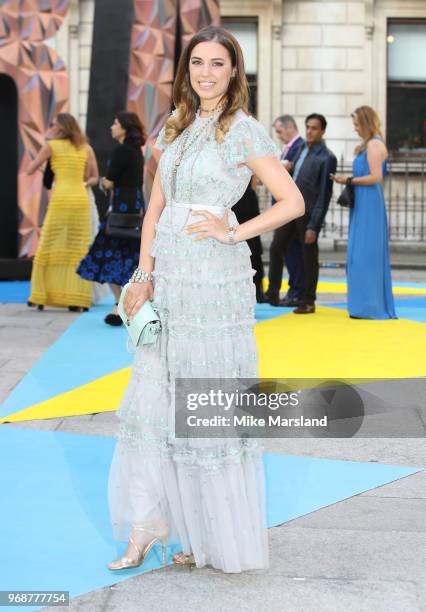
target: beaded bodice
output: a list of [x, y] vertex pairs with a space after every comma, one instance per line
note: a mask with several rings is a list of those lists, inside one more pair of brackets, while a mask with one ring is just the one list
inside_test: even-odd
[[160, 171], [161, 181], [167, 204], [174, 202], [184, 203], [189, 208], [193, 204], [231, 208], [242, 196], [246, 189], [252, 173], [244, 163], [253, 159], [264, 156], [280, 156], [279, 150], [262, 125], [252, 117], [247, 115], [242, 111], [238, 111], [234, 121], [222, 144], [215, 140], [214, 127], [211, 121], [206, 130], [200, 130], [202, 122], [208, 123], [208, 119], [197, 117], [188, 129], [201, 132], [200, 137], [196, 139], [182, 157], [176, 175], [176, 186], [174, 198], [172, 191], [172, 178], [176, 158], [185, 135], [184, 132], [169, 145], [164, 142], [164, 128], [160, 131], [155, 147], [165, 150], [160, 160]]

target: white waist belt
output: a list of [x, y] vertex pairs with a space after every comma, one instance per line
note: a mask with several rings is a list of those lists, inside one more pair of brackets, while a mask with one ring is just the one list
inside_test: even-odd
[[[171, 229], [173, 234], [181, 234], [192, 215], [197, 216], [197, 211], [201, 211], [204, 210], [209, 212], [217, 217], [222, 218], [224, 215], [226, 210], [228, 210], [225, 206], [217, 205], [193, 204], [175, 202], [174, 201], [166, 203], [166, 209], [170, 209], [170, 219]], [[174, 217], [172, 212], [174, 208], [186, 209], [188, 214], [185, 220], [180, 220], [178, 228], [174, 226]], [[230, 209], [231, 218], [235, 217], [234, 213]]]
[[215, 215], [219, 215], [225, 213], [226, 207], [219, 205], [192, 204], [188, 205], [187, 203], [170, 202], [165, 205], [170, 208], [178, 207], [187, 209], [189, 211], [197, 211], [205, 210]]

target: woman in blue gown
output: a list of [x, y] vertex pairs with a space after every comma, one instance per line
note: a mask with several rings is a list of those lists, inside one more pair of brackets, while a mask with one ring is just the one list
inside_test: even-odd
[[350, 219], [347, 258], [348, 311], [351, 318], [376, 319], [380, 320], [396, 318], [392, 289], [390, 261], [388, 243], [388, 227], [382, 183], [385, 172], [388, 153], [380, 131], [380, 121], [376, 112], [370, 106], [361, 106], [352, 113], [353, 127], [364, 141], [355, 149], [356, 155], [353, 164], [353, 177], [332, 176], [334, 181], [341, 184], [350, 184], [354, 185], [355, 201], [354, 207], [350, 211]]

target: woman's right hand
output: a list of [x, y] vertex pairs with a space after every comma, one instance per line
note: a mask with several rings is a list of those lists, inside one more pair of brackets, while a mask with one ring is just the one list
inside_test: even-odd
[[129, 318], [133, 317], [147, 300], [152, 300], [154, 291], [152, 282], [144, 282], [142, 283], [130, 283], [130, 284], [126, 291], [123, 302], [123, 306], [125, 313]]

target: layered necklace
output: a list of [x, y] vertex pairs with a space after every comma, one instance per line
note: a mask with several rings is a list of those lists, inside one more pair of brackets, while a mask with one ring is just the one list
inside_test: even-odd
[[[224, 107], [219, 105], [212, 109], [212, 114], [206, 121], [199, 124], [195, 122], [186, 128], [183, 134], [176, 153], [176, 157], [173, 163], [171, 182], [171, 194], [173, 200], [176, 195], [177, 172], [185, 154], [196, 142], [202, 135], [208, 135], [210, 128], [217, 120], [218, 116]], [[200, 118], [200, 111], [206, 112], [210, 109], [202, 109], [200, 105], [196, 113], [196, 118]]]

